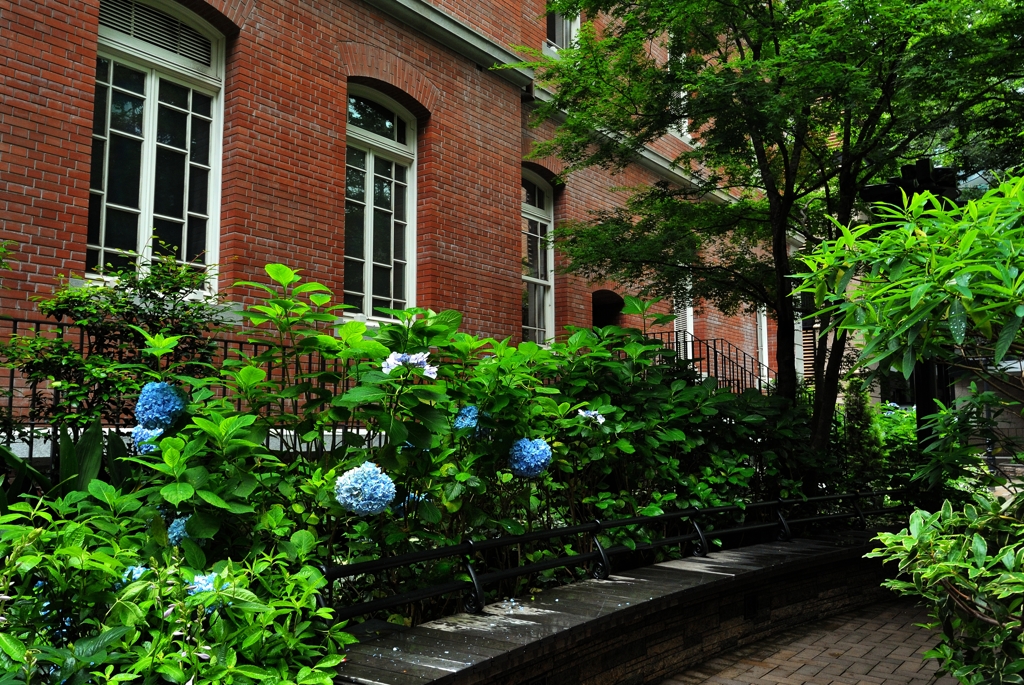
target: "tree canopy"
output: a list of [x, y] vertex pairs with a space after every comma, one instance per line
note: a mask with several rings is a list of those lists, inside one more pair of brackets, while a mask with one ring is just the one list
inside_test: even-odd
[[[590, 276], [656, 284], [659, 289], [706, 299], [725, 308], [765, 306], [778, 321], [779, 394], [796, 397], [794, 318], [799, 314], [792, 295], [791, 240], [796, 235], [811, 246], [836, 237], [836, 225], [850, 225], [858, 215], [858, 191], [869, 182], [893, 173], [903, 160], [938, 151], [951, 155], [950, 145], [978, 139], [987, 122], [1021, 122], [1019, 83], [1024, 71], [1020, 6], [1008, 0], [821, 0], [750, 2], [715, 0], [551, 0], [549, 10], [601, 20], [583, 23], [576, 45], [534, 65], [551, 96], [538, 105], [537, 118], [559, 120], [555, 137], [537, 146], [535, 155], [559, 155], [571, 170], [591, 165], [625, 166], [638, 150], [685, 124], [695, 143], [675, 161], [695, 178], [693, 187], [639, 189], [627, 210], [595, 215], [590, 223], [567, 226], [561, 234], [574, 271]], [[821, 406], [817, 421], [824, 431], [835, 399], [845, 338], [840, 332], [830, 355], [816, 358], [815, 380]], [[954, 135], [967, 121], [975, 123], [972, 131]], [[729, 192], [743, 201], [729, 208]], [[821, 328], [831, 326], [826, 312]]]

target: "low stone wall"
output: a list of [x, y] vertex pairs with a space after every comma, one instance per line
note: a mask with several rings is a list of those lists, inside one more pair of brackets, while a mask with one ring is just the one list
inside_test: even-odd
[[589, 581], [546, 591], [527, 601], [489, 604], [483, 616], [458, 615], [399, 632], [382, 631], [374, 639], [354, 647], [340, 671], [339, 682], [369, 685], [470, 684], [518, 685], [636, 685], [654, 683], [730, 649], [756, 641], [793, 626], [874, 602], [887, 594], [879, 585], [885, 576], [879, 561], [862, 559], [869, 546], [864, 540], [852, 545], [800, 540], [758, 545], [621, 572], [605, 581]]

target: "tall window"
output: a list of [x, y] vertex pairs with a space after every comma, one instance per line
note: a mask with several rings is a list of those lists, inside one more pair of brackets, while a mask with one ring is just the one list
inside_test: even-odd
[[413, 304], [414, 272], [413, 268], [415, 137], [414, 119], [400, 112], [398, 105], [380, 95], [350, 86], [348, 113], [345, 228], [344, 301], [366, 316], [388, 316], [377, 309], [402, 309]]
[[553, 201], [551, 188], [538, 177], [524, 171], [522, 182], [522, 213], [521, 234], [523, 281], [522, 306], [522, 340], [541, 344], [554, 337], [554, 253], [548, 239], [553, 222]]
[[100, 41], [97, 59], [86, 264], [87, 271], [101, 272], [108, 267], [127, 268], [155, 253], [172, 255], [182, 262], [203, 268], [217, 260], [221, 110], [222, 42], [214, 30], [176, 6], [155, 6], [136, 0], [102, 0], [100, 8]]
[[550, 11], [546, 18], [547, 25], [546, 40], [544, 46], [544, 52], [552, 56], [557, 56], [557, 51], [569, 47], [574, 39], [579, 29], [579, 17], [571, 18]]

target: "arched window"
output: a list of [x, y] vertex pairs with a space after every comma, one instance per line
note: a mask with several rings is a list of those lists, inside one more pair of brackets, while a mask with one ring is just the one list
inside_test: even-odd
[[350, 84], [348, 104], [344, 276], [344, 301], [365, 316], [388, 316], [377, 309], [400, 309], [414, 305], [415, 269], [414, 265], [415, 229], [415, 120], [393, 101], [374, 91]]
[[108, 266], [126, 268], [156, 252], [175, 256], [179, 261], [202, 268], [216, 261], [219, 236], [220, 153], [222, 122], [223, 37], [214, 28], [175, 3], [144, 0], [101, 0], [94, 108], [86, 271], [101, 272]]
[[522, 210], [521, 233], [523, 280], [522, 309], [522, 340], [542, 344], [554, 337], [554, 253], [549, 240], [553, 222], [553, 194], [550, 186], [534, 173], [524, 170], [522, 178]]

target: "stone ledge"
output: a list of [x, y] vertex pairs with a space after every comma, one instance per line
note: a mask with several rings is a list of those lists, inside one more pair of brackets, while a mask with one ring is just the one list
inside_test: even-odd
[[879, 585], [884, 576], [880, 562], [861, 558], [870, 546], [865, 541], [840, 547], [835, 541], [794, 540], [715, 552], [706, 557], [675, 560], [616, 574], [604, 581], [591, 580], [545, 591], [528, 600], [490, 604], [483, 615], [461, 614], [426, 623], [409, 630], [382, 630], [352, 647], [336, 682], [364, 685], [472, 685], [478, 683], [501, 685], [635, 685], [659, 681], [724, 651], [756, 641], [799, 624], [867, 604], [887, 595]]

